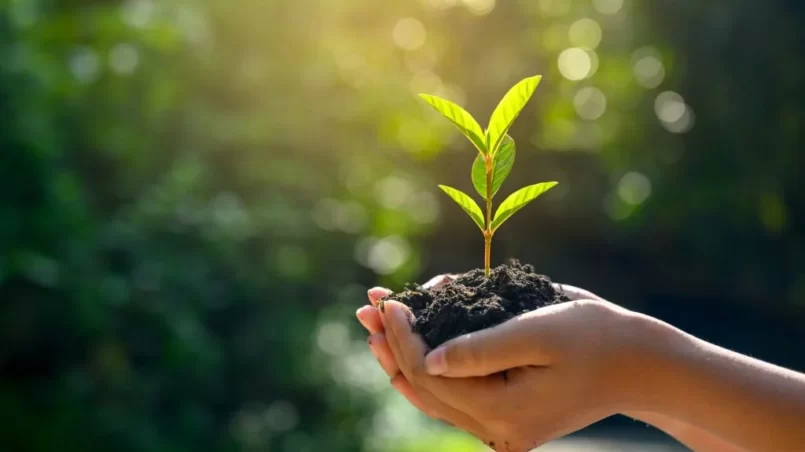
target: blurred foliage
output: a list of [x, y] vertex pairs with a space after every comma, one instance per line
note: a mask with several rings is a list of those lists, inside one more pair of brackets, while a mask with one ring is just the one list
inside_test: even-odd
[[482, 123], [509, 85], [530, 74], [545, 75], [534, 99], [510, 133], [518, 142], [518, 170], [504, 190], [540, 178], [562, 182], [534, 211], [506, 224], [494, 260], [515, 255], [606, 294], [620, 294], [633, 285], [646, 293], [696, 294], [705, 289], [731, 299], [783, 304], [805, 300], [805, 194], [797, 179], [803, 165], [801, 124], [805, 118], [802, 47], [803, 4], [794, 0], [717, 2], [610, 0], [438, 0], [406, 1], [126, 0], [0, 0], [0, 414], [0, 430], [7, 450], [60, 451], [309, 450], [428, 450], [427, 443], [365, 442], [382, 419], [373, 414], [385, 383], [359, 341], [350, 316], [371, 284], [399, 285], [434, 272], [479, 267], [482, 246], [462, 215], [436, 195], [436, 181], [467, 190], [473, 149], [413, 94], [431, 92], [466, 106]]

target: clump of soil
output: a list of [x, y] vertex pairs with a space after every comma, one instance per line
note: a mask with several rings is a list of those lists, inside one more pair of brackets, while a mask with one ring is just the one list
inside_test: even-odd
[[542, 307], [570, 300], [567, 296], [553, 286], [549, 278], [536, 272], [533, 266], [514, 261], [509, 264], [502, 265], [492, 270], [488, 279], [482, 269], [475, 269], [442, 286], [426, 289], [418, 285], [409, 286], [402, 292], [389, 295], [386, 299], [394, 299], [410, 307], [416, 317], [414, 331], [422, 335], [426, 343], [433, 348], [455, 337], [494, 326], [504, 322], [516, 316]]

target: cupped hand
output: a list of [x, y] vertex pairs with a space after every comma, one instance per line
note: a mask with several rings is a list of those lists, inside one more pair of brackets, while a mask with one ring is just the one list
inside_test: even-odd
[[[356, 314], [360, 322], [370, 333], [367, 342], [374, 356], [390, 379], [390, 384], [414, 406], [429, 416], [442, 421], [466, 431], [483, 440], [488, 434], [483, 426], [468, 416], [445, 404], [428, 392], [419, 388], [415, 389], [402, 371], [394, 355], [386, 338], [385, 317], [381, 315], [380, 311], [377, 306], [380, 300], [391, 293], [388, 289], [380, 288], [373, 288], [368, 291], [368, 295], [371, 305], [360, 308]], [[430, 280], [422, 287], [434, 287], [451, 281], [455, 278], [450, 275], [441, 275]]]
[[[370, 346], [384, 368], [392, 377], [392, 384], [415, 405], [431, 416], [443, 419], [474, 434], [498, 450], [528, 450], [550, 440], [576, 430], [617, 412], [623, 399], [616, 388], [624, 387], [622, 379], [627, 367], [622, 357], [627, 338], [622, 327], [630, 313], [580, 289], [564, 286], [564, 290], [574, 301], [531, 312], [496, 327], [457, 338], [432, 351], [425, 360], [426, 348], [420, 337], [411, 332], [412, 315], [406, 307], [393, 301], [386, 303], [385, 314], [381, 315], [375, 307], [365, 307], [357, 312], [362, 322], [371, 331]], [[368, 293], [373, 304], [389, 292], [383, 289], [373, 289]]]

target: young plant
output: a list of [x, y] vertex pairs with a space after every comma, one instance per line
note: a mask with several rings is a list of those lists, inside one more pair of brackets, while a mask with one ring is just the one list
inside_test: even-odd
[[541, 76], [534, 76], [521, 81], [509, 90], [492, 113], [487, 129], [483, 130], [476, 120], [461, 107], [449, 101], [432, 95], [420, 94], [420, 97], [453, 123], [473, 144], [479, 152], [472, 166], [471, 177], [475, 189], [485, 200], [485, 213], [470, 196], [454, 188], [443, 185], [438, 186], [464, 210], [481, 229], [484, 239], [484, 267], [486, 277], [490, 272], [491, 250], [492, 238], [499, 227], [516, 212], [548, 190], [555, 186], [558, 182], [544, 182], [524, 187], [507, 197], [499, 206], [494, 216], [492, 216], [493, 198], [510, 173], [514, 163], [516, 150], [514, 141], [507, 133], [512, 124], [528, 101], [541, 80]]

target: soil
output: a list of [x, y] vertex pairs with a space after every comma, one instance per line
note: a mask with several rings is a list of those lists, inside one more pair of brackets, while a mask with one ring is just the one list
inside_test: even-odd
[[422, 335], [429, 347], [433, 348], [455, 337], [494, 326], [504, 322], [518, 315], [546, 306], [570, 300], [567, 296], [554, 286], [549, 278], [536, 272], [533, 266], [516, 261], [493, 268], [488, 279], [482, 269], [475, 269], [446, 284], [433, 288], [426, 289], [418, 285], [407, 286], [404, 291], [392, 294], [385, 298], [396, 300], [410, 307], [416, 318], [413, 330]]

